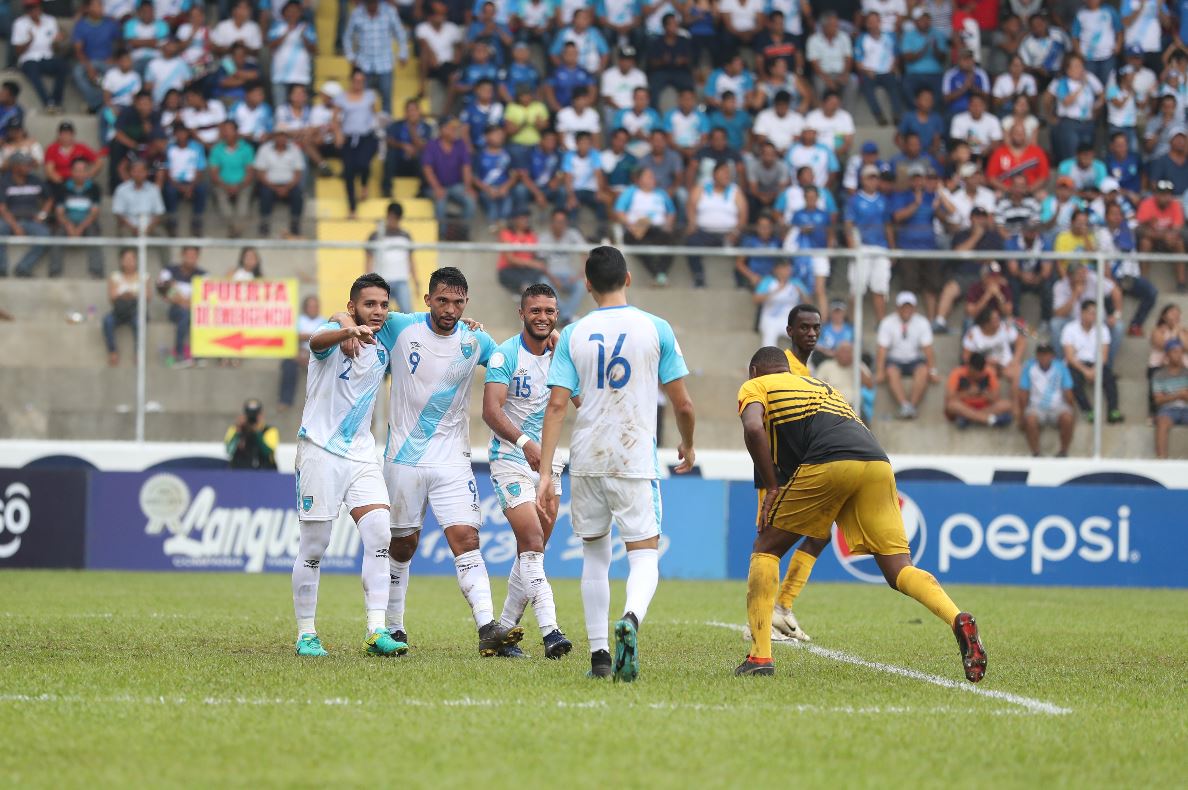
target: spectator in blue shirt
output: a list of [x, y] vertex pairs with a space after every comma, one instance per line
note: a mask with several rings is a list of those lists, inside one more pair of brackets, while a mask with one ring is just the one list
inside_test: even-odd
[[118, 21], [103, 15], [103, 0], [87, 0], [83, 7], [81, 16], [75, 25], [72, 35], [75, 62], [72, 72], [73, 80], [91, 113], [96, 113], [103, 104], [103, 92], [100, 86], [107, 69], [112, 65], [114, 50], [120, 39], [120, 26]]
[[1127, 134], [1119, 132], [1111, 136], [1104, 164], [1109, 175], [1117, 181], [1125, 197], [1133, 204], [1137, 205], [1142, 189], [1142, 164], [1137, 154], [1131, 151]]
[[[832, 247], [834, 214], [823, 198], [831, 194], [826, 190], [822, 191], [812, 184], [803, 185], [804, 206], [792, 212], [789, 224], [790, 230], [784, 244], [786, 250], [795, 239], [796, 248], [802, 250], [826, 249]], [[793, 258], [793, 278], [811, 288], [817, 304], [825, 304], [827, 300], [826, 293], [827, 282], [831, 272], [829, 257], [820, 255], [802, 255]]]
[[1004, 249], [1007, 253], [1005, 272], [1008, 284], [1017, 303], [1025, 292], [1035, 293], [1040, 301], [1040, 314], [1043, 325], [1049, 323], [1053, 314], [1053, 297], [1052, 290], [1057, 277], [1053, 261], [1039, 258], [1047, 247], [1041, 234], [1039, 224], [1034, 222], [1023, 226], [1018, 233], [1005, 239]]
[[499, 87], [500, 97], [506, 105], [514, 102], [516, 98], [516, 91], [522, 86], [527, 86], [535, 99], [541, 83], [541, 75], [531, 61], [531, 50], [526, 42], [517, 42], [512, 49], [512, 61], [507, 69], [503, 80]]
[[1148, 170], [1148, 183], [1153, 184], [1166, 180], [1172, 182], [1174, 194], [1181, 195], [1188, 190], [1188, 129], [1180, 128], [1173, 135], [1168, 153], [1150, 162]]
[[903, 85], [905, 97], [910, 105], [914, 107], [915, 97], [921, 88], [927, 87], [935, 94], [940, 92], [945, 54], [948, 50], [948, 37], [933, 25], [930, 13], [924, 5], [918, 5], [911, 13], [913, 24], [904, 24], [900, 46], [900, 58], [903, 64]]
[[941, 150], [947, 127], [941, 115], [934, 111], [937, 93], [929, 86], [917, 88], [915, 94], [909, 94], [909, 99], [914, 101], [914, 110], [905, 115], [898, 126], [898, 136], [896, 142], [901, 149], [904, 147], [904, 139], [908, 134], [913, 133], [919, 136], [921, 148], [934, 156], [938, 155]]
[[381, 190], [384, 198], [391, 198], [391, 183], [393, 178], [402, 177], [419, 178], [421, 173], [420, 155], [432, 135], [431, 126], [423, 119], [418, 98], [411, 98], [405, 102], [405, 116], [402, 120], [390, 122], [386, 130], [386, 149]]
[[473, 161], [474, 181], [483, 209], [491, 226], [491, 233], [496, 234], [503, 221], [511, 218], [513, 205], [512, 188], [515, 183], [511, 157], [504, 145], [504, 130], [498, 126], [490, 126], [485, 133], [486, 145], [475, 153]]
[[854, 329], [847, 319], [847, 306], [844, 300], [836, 299], [829, 302], [828, 321], [822, 326], [816, 350], [829, 357], [833, 357], [837, 347], [844, 343], [852, 344], [854, 340]]
[[514, 38], [509, 27], [497, 19], [497, 7], [495, 3], [489, 0], [483, 2], [476, 19], [470, 24], [466, 34], [466, 40], [472, 44], [479, 42], [484, 42], [489, 46], [493, 63], [498, 67], [502, 67], [508, 62], [508, 54], [514, 42]]
[[561, 169], [561, 155], [558, 149], [558, 137], [556, 131], [549, 130], [542, 132], [540, 144], [530, 150], [525, 167], [519, 170], [513, 194], [517, 210], [526, 210], [530, 202], [543, 209], [549, 207], [557, 208], [562, 206], [565, 200], [564, 175]]
[[475, 86], [473, 96], [468, 100], [460, 114], [460, 119], [468, 130], [467, 141], [473, 151], [484, 146], [486, 129], [494, 125], [502, 126], [504, 106], [495, 99], [495, 87], [492, 81], [484, 79]]
[[693, 46], [688, 32], [681, 28], [678, 16], [674, 13], [666, 13], [663, 18], [663, 35], [652, 36], [647, 44], [645, 65], [654, 106], [658, 107], [665, 88], [671, 88], [676, 91], [691, 90], [695, 87], [692, 72], [693, 64]]
[[708, 128], [722, 128], [726, 133], [729, 146], [736, 150], [744, 150], [748, 147], [750, 132], [753, 122], [752, 116], [746, 111], [739, 108], [738, 96], [732, 91], [727, 91], [722, 94], [719, 108], [712, 111], [708, 117]]
[[1037, 347], [1035, 358], [1025, 365], [1019, 382], [1016, 411], [1033, 456], [1040, 457], [1040, 430], [1043, 425], [1057, 425], [1060, 435], [1060, 449], [1056, 457], [1067, 457], [1075, 426], [1073, 387], [1073, 381], [1067, 365], [1061, 360], [1056, 358], [1055, 350], [1051, 343], [1042, 343]]
[[551, 112], [555, 114], [563, 108], [572, 104], [574, 94], [577, 89], [596, 85], [595, 80], [589, 73], [578, 65], [578, 51], [574, 42], [569, 42], [562, 49], [561, 63], [545, 82], [545, 100]]
[[944, 73], [942, 84], [942, 90], [945, 113], [949, 117], [968, 110], [970, 96], [976, 94], [988, 97], [991, 89], [990, 79], [986, 72], [976, 65], [973, 51], [964, 49], [959, 52], [957, 64]]
[[[734, 274], [736, 285], [740, 288], [747, 288], [753, 290], [758, 283], [771, 274], [777, 259], [769, 255], [757, 254], [750, 254], [736, 258]], [[775, 234], [775, 227], [771, 214], [764, 212], [757, 217], [754, 232], [744, 235], [739, 246], [747, 249], [764, 250], [781, 249], [782, 243]]]
[[[889, 201], [879, 188], [880, 174], [879, 169], [872, 165], [864, 165], [860, 172], [859, 188], [849, 199], [845, 208], [846, 237], [850, 247], [857, 249], [868, 247], [887, 249], [892, 246], [894, 237]], [[854, 262], [850, 264], [849, 277], [853, 291], [860, 294], [870, 290], [876, 321], [882, 321], [885, 315], [886, 299], [890, 285], [891, 263], [889, 258], [875, 254], [868, 254], [865, 263], [866, 271], [864, 277]]]
[[[938, 182], [935, 178], [926, 181], [926, 168], [916, 163], [908, 169], [908, 189], [897, 192], [891, 196], [889, 206], [896, 229], [895, 235], [898, 247], [903, 250], [933, 251], [939, 248], [933, 224], [943, 203], [936, 190]], [[935, 259], [900, 259], [895, 267], [900, 277], [900, 288], [911, 291], [923, 297], [926, 316], [930, 321], [935, 320], [939, 294], [944, 282], [942, 261]]]
[[456, 97], [468, 93], [476, 88], [479, 83], [486, 81], [496, 84], [501, 83], [505, 76], [501, 69], [493, 61], [490, 46], [484, 41], [479, 41], [474, 44], [471, 55], [470, 62], [452, 75], [448, 101], [452, 103]]

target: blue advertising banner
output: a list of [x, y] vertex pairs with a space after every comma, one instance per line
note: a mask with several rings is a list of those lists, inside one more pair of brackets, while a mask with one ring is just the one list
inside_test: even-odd
[[[1103, 485], [1044, 488], [1007, 484], [984, 486], [955, 483], [902, 482], [900, 492], [905, 527], [914, 562], [935, 574], [942, 582], [1091, 586], [1188, 587], [1188, 574], [1181, 559], [1188, 550], [1187, 492], [1159, 488]], [[753, 534], [757, 495], [748, 483], [731, 484], [728, 576], [745, 578]], [[871, 557], [850, 554], [836, 532], [830, 548], [826, 549], [813, 569], [813, 580], [885, 582]]]
[[83, 568], [85, 538], [87, 473], [82, 470], [18, 470], [0, 469], [0, 568]]
[[[266, 472], [177, 470], [152, 472], [92, 472], [88, 508], [90, 515], [87, 568], [154, 570], [216, 570], [249, 572], [290, 571], [300, 541], [294, 475]], [[668, 578], [722, 579], [726, 577], [727, 482], [677, 478], [662, 482], [665, 533], [661, 538], [661, 573]], [[485, 464], [474, 466], [484, 527], [481, 533], [482, 551], [492, 575], [507, 575], [517, 552], [514, 535], [498, 507]], [[569, 519], [568, 482], [566, 478], [558, 522], [546, 553], [546, 573], [559, 578], [581, 576], [581, 541], [572, 535]], [[362, 547], [352, 521], [344, 512], [337, 522], [321, 568], [329, 572], [359, 572]], [[454, 575], [453, 557], [435, 520], [428, 514], [412, 572]], [[618, 542], [611, 575], [626, 576], [625, 548]]]

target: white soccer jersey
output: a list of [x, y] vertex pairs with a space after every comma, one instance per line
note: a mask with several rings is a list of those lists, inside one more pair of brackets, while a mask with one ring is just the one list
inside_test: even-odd
[[549, 373], [547, 385], [564, 387], [582, 398], [571, 440], [570, 475], [658, 479], [659, 467], [656, 452], [657, 383], [666, 384], [689, 374], [678, 343], [667, 321], [631, 306], [599, 308], [562, 330]]
[[413, 466], [470, 466], [469, 407], [472, 378], [478, 365], [487, 365], [497, 346], [488, 333], [472, 331], [460, 322], [449, 336], [438, 335], [431, 327], [429, 314], [390, 313], [378, 339], [392, 353], [392, 380], [388, 435], [384, 459], [392, 463]]
[[[523, 343], [522, 336], [518, 334], [497, 347], [487, 366], [486, 383], [501, 383], [507, 385], [509, 391], [502, 410], [513, 425], [535, 442], [540, 443], [545, 409], [549, 399], [549, 390], [546, 384], [552, 355], [548, 350], [541, 356], [534, 355]], [[505, 461], [517, 463], [527, 467], [527, 462], [521, 449], [493, 433], [489, 449], [489, 461]]]
[[[305, 438], [334, 455], [367, 463], [375, 463], [375, 441], [371, 431], [371, 422], [377, 392], [382, 382], [388, 362], [388, 350], [381, 344], [364, 344], [359, 355], [353, 360], [342, 353], [338, 344], [323, 351], [311, 353], [308, 369], [306, 393], [299, 438]], [[329, 322], [322, 325], [315, 334], [340, 329], [339, 323]]]

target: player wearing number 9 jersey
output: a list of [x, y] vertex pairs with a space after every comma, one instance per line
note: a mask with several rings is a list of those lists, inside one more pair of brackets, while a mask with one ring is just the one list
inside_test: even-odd
[[[547, 380], [551, 391], [543, 426], [540, 468], [551, 468], [569, 398], [580, 394], [581, 402], [570, 443], [571, 517], [574, 532], [583, 539], [582, 594], [591, 653], [591, 676], [633, 681], [639, 672], [637, 633], [658, 583], [658, 541], [661, 530], [660, 472], [656, 451], [656, 389], [660, 382], [672, 406], [681, 438], [678, 454], [684, 460], [675, 471], [684, 473], [693, 467], [694, 410], [683, 381], [689, 372], [671, 328], [665, 320], [628, 305], [627, 292], [631, 279], [621, 251], [605, 245], [592, 250], [585, 265], [586, 284], [598, 307], [561, 333]], [[629, 568], [625, 614], [615, 625], [616, 649], [613, 663], [609, 653], [608, 626], [610, 590], [608, 577], [612, 551], [610, 529], [613, 519], [627, 548]], [[556, 514], [557, 498], [550, 486], [541, 486], [537, 504], [545, 513]]]
[[391, 504], [390, 583], [386, 625], [394, 638], [407, 642], [404, 620], [409, 568], [418, 543], [426, 508], [430, 505], [454, 555], [458, 581], [479, 629], [479, 653], [489, 657], [522, 638], [522, 628], [505, 629], [495, 622], [489, 578], [479, 547], [480, 507], [470, 459], [469, 410], [471, 384], [478, 366], [487, 364], [497, 345], [487, 333], [473, 330], [461, 322], [468, 299], [468, 283], [460, 270], [447, 266], [432, 273], [425, 301], [429, 311], [422, 314], [389, 313], [376, 338], [391, 351], [392, 380], [387, 443], [384, 454], [383, 474]]

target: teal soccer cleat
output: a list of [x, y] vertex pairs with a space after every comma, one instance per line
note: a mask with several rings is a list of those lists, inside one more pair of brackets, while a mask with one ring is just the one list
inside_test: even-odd
[[296, 644], [296, 654], [300, 656], [325, 656], [329, 654], [323, 647], [317, 635], [312, 633], [301, 634]]
[[389, 656], [396, 655], [404, 655], [410, 649], [407, 643], [396, 640], [387, 629], [378, 628], [368, 635], [366, 642], [366, 653], [373, 655]]
[[633, 682], [639, 676], [638, 641], [637, 625], [634, 616], [629, 613], [615, 624], [614, 630], [616, 642], [613, 669], [613, 677], [614, 681]]

